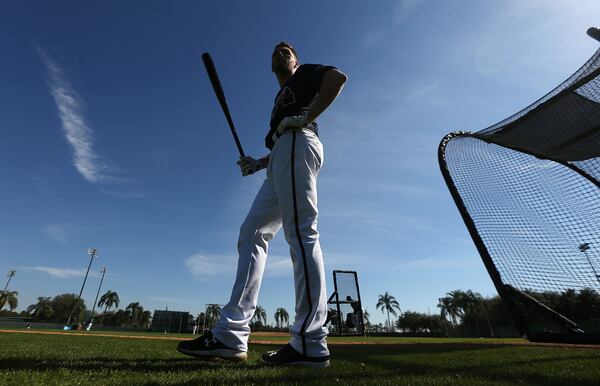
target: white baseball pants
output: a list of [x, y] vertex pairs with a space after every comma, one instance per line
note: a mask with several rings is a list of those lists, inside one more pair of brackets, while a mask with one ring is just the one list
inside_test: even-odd
[[294, 275], [296, 304], [294, 322], [290, 330], [291, 344], [298, 352], [315, 357], [329, 355], [326, 340], [328, 330], [324, 325], [327, 314], [327, 298], [324, 268], [317, 227], [317, 177], [323, 161], [323, 149], [318, 137], [310, 130], [287, 130], [276, 142], [271, 152], [267, 169], [267, 177], [257, 195], [240, 231], [238, 246], [239, 257], [236, 279], [229, 303], [222, 309], [220, 319], [212, 331], [215, 337], [229, 347], [247, 351], [247, 344], [250, 333], [249, 325], [255, 310], [268, 252], [268, 243], [282, 226], [290, 249]]

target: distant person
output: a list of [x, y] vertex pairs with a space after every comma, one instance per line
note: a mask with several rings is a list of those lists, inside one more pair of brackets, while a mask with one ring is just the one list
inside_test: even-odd
[[350, 302], [353, 312], [348, 313], [346, 317], [346, 328], [359, 328], [361, 324], [359, 324], [362, 319], [362, 311], [359, 300], [352, 300], [351, 296], [347, 296], [345, 301]]
[[180, 352], [197, 357], [216, 357], [235, 360], [247, 360], [249, 325], [254, 313], [267, 257], [268, 244], [282, 226], [289, 246], [293, 265], [296, 299], [296, 316], [290, 331], [292, 340], [279, 350], [266, 353], [262, 356], [264, 362], [274, 365], [297, 365], [315, 367], [329, 367], [329, 352], [326, 341], [328, 330], [323, 325], [327, 315], [327, 301], [324, 266], [317, 228], [317, 177], [323, 162], [323, 149], [319, 139], [316, 119], [336, 99], [348, 77], [335, 67], [316, 64], [300, 64], [296, 51], [289, 43], [281, 42], [274, 47], [271, 59], [272, 69], [280, 86], [271, 115], [270, 128], [264, 143], [271, 153], [263, 158], [242, 157], [238, 162], [244, 177], [266, 168], [266, 177], [241, 228], [238, 243], [239, 258], [236, 279], [229, 302], [223, 309], [217, 325], [211, 330], [195, 340], [182, 342], [177, 346]]

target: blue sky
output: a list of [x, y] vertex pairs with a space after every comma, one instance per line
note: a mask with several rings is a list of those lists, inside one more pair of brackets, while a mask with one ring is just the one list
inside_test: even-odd
[[[487, 296], [496, 293], [445, 186], [437, 164], [437, 144], [451, 130], [478, 130], [502, 119], [539, 98], [575, 71], [599, 47], [584, 31], [597, 22], [600, 3], [591, 0], [461, 1], [398, 0], [373, 2], [343, 1], [179, 2], [155, 1], [107, 1], [91, 3], [76, 1], [22, 1], [3, 4], [0, 21], [0, 270], [17, 269], [10, 288], [19, 291], [19, 311], [39, 297], [78, 292], [88, 263], [87, 247], [100, 250], [83, 295], [90, 308], [97, 289], [101, 267], [109, 266], [103, 289], [119, 292], [122, 307], [137, 300], [147, 309], [203, 310], [206, 303], [227, 303], [235, 274], [237, 232], [265, 173], [243, 178], [235, 164], [237, 152], [200, 61], [200, 53], [210, 51], [218, 69], [245, 152], [258, 157], [267, 153], [263, 143], [278, 82], [270, 71], [270, 54], [275, 43], [288, 40], [297, 48], [302, 62], [332, 64], [350, 76], [342, 95], [318, 121], [326, 158], [319, 182], [320, 230], [330, 291], [332, 269], [358, 270], [363, 302], [376, 323], [385, 316], [374, 308], [378, 295], [387, 291], [397, 298], [403, 310], [436, 312], [437, 298], [454, 289], [471, 289]], [[294, 310], [291, 266], [284, 238], [280, 233], [272, 244], [259, 302], [266, 309], [271, 323], [276, 307]]]

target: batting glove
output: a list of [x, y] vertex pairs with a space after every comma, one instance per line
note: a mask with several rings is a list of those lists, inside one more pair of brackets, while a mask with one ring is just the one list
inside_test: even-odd
[[302, 128], [308, 126], [309, 122], [307, 120], [306, 114], [298, 116], [291, 116], [283, 118], [279, 124], [277, 130], [278, 134], [283, 134], [284, 131], [291, 129]]
[[261, 166], [260, 161], [253, 158], [254, 157], [247, 156], [245, 157], [240, 157], [240, 158], [237, 162], [237, 163], [240, 167], [243, 176], [247, 176], [261, 170]]

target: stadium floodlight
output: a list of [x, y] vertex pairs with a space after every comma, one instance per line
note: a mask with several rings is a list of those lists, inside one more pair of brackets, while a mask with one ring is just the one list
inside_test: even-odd
[[[438, 149], [438, 162], [447, 186], [498, 293], [507, 307], [520, 333], [533, 341], [600, 343], [600, 313], [586, 304], [600, 304], [600, 263], [598, 247], [600, 243], [600, 129], [600, 49], [568, 79], [536, 102], [498, 123], [477, 132], [456, 131], [444, 136]], [[575, 246], [573, 240], [581, 240]], [[597, 28], [592, 33], [600, 33]]]
[[[93, 259], [98, 256], [98, 252], [97, 249], [93, 248], [88, 248], [87, 253], [87, 254], [91, 256], [90, 260], [84, 279], [83, 283], [78, 296], [78, 299], [81, 299], [81, 297], [89, 272]], [[72, 315], [76, 308], [77, 304], [78, 303], [75, 303], [67, 321], [67, 326], [69, 326], [72, 316]]]
[[9, 270], [7, 274], [8, 279], [4, 289], [3, 292], [6, 292], [9, 284], [13, 276], [14, 277], [16, 275], [16, 271], [14, 270]]
[[595, 277], [599, 280], [600, 280], [600, 276], [599, 276], [593, 263], [588, 255], [587, 251], [590, 250], [590, 243], [583, 243], [579, 245], [579, 249], [584, 255], [594, 273]]
[[[12, 278], [13, 277], [15, 276], [16, 272], [15, 270], [9, 270], [7, 274], [8, 279], [6, 284], [2, 293], [3, 295], [6, 294], [7, 289]], [[0, 310], [3, 308], [5, 303], [7, 299], [7, 297], [3, 297], [3, 301], [1, 305], [0, 306]]]
[[101, 279], [96, 296], [93, 304], [93, 308], [90, 317], [90, 324], [91, 324], [93, 320], [93, 316], [98, 298], [102, 285], [107, 268], [105, 265], [101, 270], [100, 273], [102, 274]]

